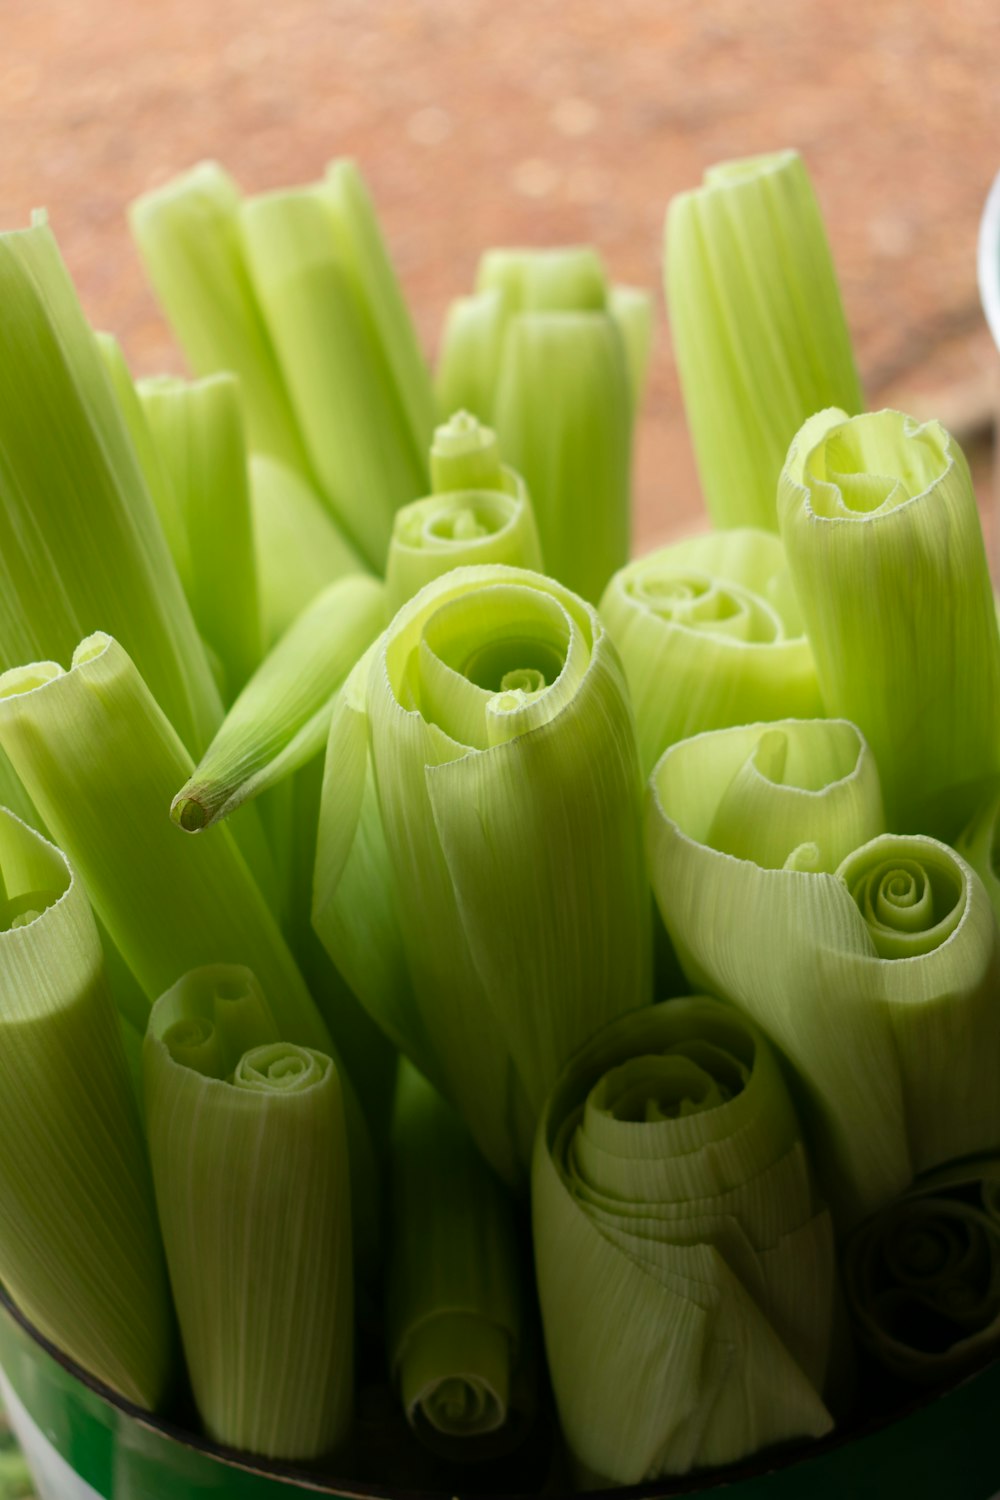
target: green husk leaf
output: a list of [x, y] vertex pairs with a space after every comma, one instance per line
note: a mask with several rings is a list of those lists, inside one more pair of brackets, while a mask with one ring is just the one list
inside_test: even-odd
[[327, 742], [333, 701], [356, 662], [379, 634], [385, 619], [385, 589], [376, 579], [359, 574], [329, 586], [306, 607], [260, 666], [233, 705], [205, 755], [173, 800], [170, 816], [184, 829], [192, 833], [207, 828], [308, 762]]
[[677, 195], [670, 203], [666, 229], [665, 280], [675, 357], [706, 505], [716, 527], [753, 525], [776, 531], [775, 491], [788, 446], [805, 419], [826, 406], [838, 406], [853, 414], [864, 408], [833, 265], [817, 201], [803, 162], [796, 152], [787, 150], [714, 166], [699, 189]]
[[635, 710], [642, 766], [646, 775], [667, 746], [702, 731], [774, 718], [810, 718], [823, 712], [812, 655], [791, 590], [781, 541], [772, 534], [750, 527], [686, 538], [628, 564], [611, 578], [599, 608], [623, 661]]
[[543, 248], [497, 248], [486, 251], [481, 257], [477, 271], [476, 292], [499, 291], [511, 313], [603, 311], [607, 309], [609, 288], [605, 269], [598, 251], [590, 245]]
[[148, 420], [120, 346], [110, 333], [96, 332], [98, 347], [150, 495], [153, 501], [179, 577], [193, 609], [191, 551], [185, 520], [174, 485], [149, 426]]
[[235, 376], [219, 374], [191, 383], [165, 376], [140, 382], [139, 390], [144, 412], [181, 510], [189, 542], [191, 566], [190, 600], [199, 630], [222, 663], [227, 687], [227, 701], [231, 701], [258, 665], [263, 650], [240, 390]]
[[236, 184], [216, 162], [206, 161], [133, 202], [129, 212], [131, 230], [153, 287], [195, 373], [201, 377], [232, 370], [239, 378], [250, 446], [269, 455], [310, 481], [310, 468], [273, 349], [247, 269], [239, 229], [241, 195]]
[[435, 404], [429, 369], [421, 351], [413, 321], [385, 243], [371, 197], [355, 161], [341, 158], [328, 166], [322, 190], [332, 218], [339, 246], [353, 274], [359, 297], [363, 300], [375, 329], [407, 418], [415, 451], [420, 453], [428, 446], [435, 423]]
[[0, 807], [0, 1199], [0, 1277], [22, 1311], [45, 1336], [91, 1374], [140, 1407], [156, 1409], [165, 1396], [173, 1364], [173, 1322], [146, 1155], [117, 1018], [104, 971], [100, 939], [82, 885], [61, 851]]
[[265, 645], [270, 648], [278, 641], [300, 613], [325, 587], [349, 575], [366, 572], [365, 565], [313, 490], [296, 473], [266, 455], [250, 455], [249, 477], [258, 584]]
[[392, 1178], [392, 1252], [387, 1275], [387, 1335], [389, 1358], [410, 1425], [426, 1444], [456, 1460], [484, 1456], [518, 1440], [534, 1412], [513, 1407], [519, 1391], [513, 1377], [523, 1351], [524, 1320], [512, 1202], [474, 1147], [460, 1119], [410, 1064], [403, 1062], [398, 1084], [391, 1142]]
[[882, 776], [890, 827], [953, 837], [972, 814], [992, 778], [1000, 772], [1000, 639], [975, 496], [962, 450], [938, 422], [919, 424], [898, 412], [886, 411], [849, 419], [840, 411], [825, 411], [808, 420], [794, 440], [781, 476], [779, 507], [782, 535], [827, 710], [856, 721], [871, 744]]
[[459, 410], [471, 412], [483, 423], [493, 420], [495, 396], [508, 311], [506, 298], [501, 290], [489, 290], [454, 299], [449, 305], [442, 335], [435, 384], [438, 411], [442, 419]]
[[955, 852], [927, 837], [882, 835], [881, 802], [872, 755], [854, 725], [832, 720], [752, 726], [699, 735], [668, 750], [654, 771], [647, 806], [647, 842], [653, 885], [665, 924], [689, 979], [740, 1005], [780, 1049], [798, 1077], [811, 1148], [828, 1193], [845, 1225], [854, 1223], [905, 1189], [916, 1174], [962, 1155], [995, 1149], [1000, 1142], [1000, 1100], [994, 1083], [1000, 1063], [1000, 1016], [995, 1003], [1000, 967], [997, 926], [982, 882]]
[[523, 475], [532, 499], [546, 566], [552, 575], [595, 604], [613, 572], [627, 561], [630, 539], [630, 484], [632, 401], [623, 343], [615, 323], [607, 312], [525, 313], [511, 320], [505, 340], [496, 399], [495, 423], [502, 448], [510, 464]]
[[437, 430], [430, 455], [434, 493], [396, 512], [386, 569], [386, 592], [390, 617], [428, 582], [456, 567], [477, 564], [502, 564], [541, 570], [542, 561], [535, 518], [523, 478], [500, 463], [494, 433], [463, 411]]
[[242, 233], [252, 277], [315, 472], [336, 518], [369, 565], [382, 569], [394, 511], [426, 490], [426, 472], [367, 303], [360, 295], [354, 264], [342, 250], [323, 190], [306, 188], [251, 198], [241, 208]]
[[218, 1442], [270, 1457], [305, 1460], [334, 1449], [346, 1435], [352, 1408], [353, 1291], [348, 1156], [340, 1079], [329, 1055], [275, 1039], [278, 1029], [252, 972], [238, 966], [216, 965], [185, 974], [153, 1007], [144, 1048], [146, 1118], [158, 1210], [192, 1389], [206, 1432]]
[[621, 334], [628, 367], [633, 411], [641, 405], [645, 390], [653, 337], [653, 303], [651, 295], [643, 289], [625, 285], [615, 285], [610, 288], [608, 306]]
[[[205, 964], [236, 961], [251, 967], [271, 1000], [283, 1039], [336, 1056], [330, 1034], [303, 980], [272, 913], [226, 826], [204, 839], [183, 838], [166, 814], [174, 791], [191, 773], [193, 765], [122, 646], [100, 633], [80, 643], [68, 672], [50, 662], [12, 670], [0, 677], [0, 742], [48, 827], [78, 868], [96, 912], [151, 1002], [177, 980], [178, 974]], [[359, 1236], [374, 1236], [377, 1188], [369, 1137], [357, 1100], [343, 1079], [358, 1195], [355, 1208]]]
[[0, 301], [4, 309], [0, 339], [0, 669], [47, 656], [66, 659], [86, 632], [108, 627], [128, 645], [157, 699], [183, 741], [196, 754], [207, 744], [221, 717], [220, 700], [153, 503], [96, 344], [49, 228], [43, 225], [0, 236]]
[[925, 1178], [855, 1231], [844, 1252], [844, 1286], [860, 1340], [894, 1376], [922, 1385], [954, 1380], [979, 1365], [1000, 1343], [1000, 1159], [990, 1158], [949, 1167]]
[[[399, 925], [414, 996], [391, 996], [396, 1039], [456, 1105], [488, 1159], [506, 1180], [515, 1180], [527, 1159], [533, 1127], [548, 1087], [568, 1055], [604, 1021], [651, 998], [649, 913], [636, 818], [639, 778], [632, 719], [619, 662], [595, 611], [558, 584], [525, 570], [499, 567], [457, 569], [429, 585], [400, 611], [372, 655], [364, 701], [356, 691], [332, 724], [320, 834], [314, 921], [333, 959], [354, 985], [337, 941], [353, 927], [348, 914], [381, 888], [385, 928]], [[337, 894], [364, 838], [364, 875], [350, 899]], [[374, 788], [365, 761], [369, 738]], [[376, 789], [379, 824], [369, 794]]]
[[798, 1124], [778, 1063], [762, 1034], [745, 1017], [713, 1000], [696, 996], [667, 1002], [621, 1017], [589, 1042], [562, 1074], [544, 1109], [531, 1172], [535, 1255], [547, 1352], [561, 1424], [581, 1482], [591, 1487], [636, 1483], [734, 1461], [785, 1438], [823, 1435], [833, 1424], [822, 1395], [834, 1365], [837, 1297], [831, 1218], [817, 1202]]

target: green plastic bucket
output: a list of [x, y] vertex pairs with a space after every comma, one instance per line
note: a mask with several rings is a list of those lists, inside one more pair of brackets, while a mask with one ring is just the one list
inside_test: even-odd
[[[132, 1407], [87, 1377], [39, 1335], [0, 1291], [0, 1388], [12, 1426], [32, 1468], [41, 1500], [220, 1500], [288, 1500], [292, 1494], [399, 1500], [410, 1491], [336, 1481], [325, 1476], [232, 1454]], [[886, 1500], [898, 1495], [908, 1500], [996, 1500], [1000, 1495], [1000, 1364], [999, 1360], [946, 1392], [918, 1397], [902, 1414], [852, 1426], [849, 1433], [735, 1468], [718, 1477], [665, 1482], [611, 1492], [619, 1500], [645, 1500], [698, 1493], [717, 1493], [721, 1500]]]

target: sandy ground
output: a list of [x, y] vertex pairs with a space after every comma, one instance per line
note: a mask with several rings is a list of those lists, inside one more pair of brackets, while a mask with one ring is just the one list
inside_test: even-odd
[[[249, 190], [309, 179], [335, 154], [354, 154], [370, 180], [429, 354], [448, 298], [470, 285], [480, 249], [494, 243], [594, 240], [617, 277], [659, 289], [661, 225], [667, 200], [716, 160], [792, 144], [803, 150], [825, 211], [866, 389], [973, 426], [991, 407], [999, 361], [982, 329], [975, 286], [975, 237], [982, 201], [1000, 162], [1000, 17], [994, 0], [874, 1], [855, 6], [843, 0], [572, 0], [421, 0], [286, 0], [268, 6], [249, 0], [0, 0], [0, 226], [23, 224], [34, 205], [46, 205], [93, 322], [117, 331], [137, 372], [182, 367], [144, 282], [124, 224], [129, 199], [202, 157], [217, 156]], [[646, 542], [694, 515], [699, 501], [661, 305], [655, 364], [640, 434], [637, 483], [639, 538]]]

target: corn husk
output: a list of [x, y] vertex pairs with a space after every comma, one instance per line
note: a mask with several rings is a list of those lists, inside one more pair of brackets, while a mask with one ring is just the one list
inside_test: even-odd
[[546, 1105], [538, 1133], [532, 1177], [535, 1253], [546, 1346], [560, 1421], [581, 1483], [589, 1487], [637, 1483], [740, 1459], [774, 1442], [825, 1433], [833, 1424], [822, 1393], [834, 1371], [836, 1282], [832, 1224], [816, 1197], [798, 1123], [775, 1055], [758, 1029], [731, 1008], [699, 996], [669, 1001], [620, 1018], [589, 1042], [562, 1074]]
[[613, 572], [627, 561], [630, 543], [630, 486], [632, 401], [623, 342], [615, 322], [607, 312], [526, 313], [511, 320], [506, 336], [496, 401], [495, 424], [506, 460], [523, 476], [531, 495], [546, 566], [553, 576], [596, 604]]
[[208, 742], [221, 716], [220, 700], [157, 515], [95, 341], [49, 229], [40, 222], [31, 229], [0, 236], [0, 297], [4, 310], [0, 340], [0, 669], [49, 655], [67, 659], [83, 634], [101, 627], [117, 632], [140, 664], [153, 693], [184, 743], [197, 754]]
[[1000, 1100], [994, 1082], [1000, 1062], [1000, 1014], [994, 1000], [1000, 976], [997, 924], [980, 879], [954, 851], [928, 837], [883, 835], [878, 779], [869, 749], [854, 725], [833, 720], [753, 726], [700, 735], [669, 749], [653, 773], [647, 807], [647, 841], [653, 885], [665, 924], [689, 979], [736, 1003], [761, 1026], [795, 1070], [817, 1166], [844, 1225], [855, 1222], [905, 1189], [916, 1174], [962, 1155], [995, 1149], [1000, 1140]]
[[[636, 817], [639, 780], [633, 725], [620, 664], [595, 611], [553, 581], [523, 570], [494, 567], [457, 569], [427, 587], [400, 612], [371, 654], [366, 685], [349, 681], [332, 722], [317, 857], [314, 923], [337, 966], [397, 1042], [460, 1110], [482, 1151], [505, 1179], [514, 1181], [527, 1162], [533, 1128], [548, 1088], [563, 1062], [604, 1020], [651, 999], [649, 912]], [[358, 926], [383, 934], [380, 980], [355, 979]], [[401, 942], [413, 989], [389, 986]]]
[[273, 347], [248, 272], [238, 224], [242, 197], [236, 184], [216, 162], [206, 161], [137, 199], [128, 211], [132, 233], [155, 291], [194, 372], [200, 377], [231, 370], [239, 379], [250, 447], [269, 455], [311, 482], [312, 478], [302, 439], [290, 406]]
[[97, 332], [98, 347], [150, 495], [153, 501], [179, 577], [193, 609], [191, 549], [185, 520], [176, 490], [154, 437], [122, 351], [114, 337], [107, 332]]
[[431, 451], [432, 494], [396, 512], [386, 569], [386, 588], [389, 617], [426, 584], [455, 567], [496, 563], [541, 570], [542, 560], [534, 514], [524, 481], [517, 473], [501, 464], [495, 435], [469, 414], [461, 411], [437, 429]]
[[394, 511], [426, 491], [426, 471], [422, 448], [417, 448], [387, 353], [377, 334], [369, 304], [358, 281], [355, 258], [343, 248], [324, 190], [307, 188], [250, 198], [241, 209], [242, 233], [252, 277], [315, 473], [333, 514], [369, 566], [382, 570]]
[[976, 502], [966, 462], [957, 444], [937, 422], [920, 425], [897, 412], [886, 411], [849, 420], [842, 411], [826, 411], [810, 419], [795, 438], [782, 473], [779, 502], [782, 535], [827, 710], [856, 721], [871, 744], [882, 777], [890, 828], [954, 837], [1000, 770], [1000, 639]]
[[822, 712], [814, 664], [791, 587], [781, 542], [773, 534], [747, 527], [693, 537], [660, 549], [625, 566], [610, 580], [599, 609], [623, 661], [636, 716], [641, 762], [646, 775], [667, 746], [701, 731], [774, 718], [809, 718]]
[[198, 1411], [210, 1437], [235, 1448], [276, 1458], [309, 1459], [334, 1449], [346, 1435], [352, 1411], [353, 1292], [348, 1158], [343, 1101], [336, 1066], [323, 1052], [277, 1040], [278, 1027], [251, 971], [229, 965], [195, 969], [158, 1000], [152, 1010], [143, 1056], [147, 1128], [159, 1216], [188, 1369]]
[[270, 649], [282, 636], [305, 607], [329, 585], [345, 577], [365, 571], [365, 566], [312, 489], [292, 470], [265, 455], [252, 455], [248, 464], [256, 565], [265, 648]]
[[[46, 824], [78, 869], [96, 911], [150, 1003], [189, 969], [216, 962], [243, 963], [252, 968], [271, 999], [282, 1039], [336, 1056], [330, 1032], [306, 986], [275, 920], [227, 826], [202, 839], [185, 838], [169, 820], [170, 798], [193, 770], [192, 763], [120, 644], [98, 634], [79, 644], [69, 672], [50, 661], [12, 670], [0, 677], [0, 742]], [[374, 1237], [377, 1189], [368, 1134], [355, 1096], [343, 1079], [356, 1170], [358, 1235]]]
[[144, 1144], [117, 1019], [104, 970], [100, 939], [82, 885], [63, 853], [5, 809], [0, 809], [0, 1182], [0, 1277], [19, 1307], [41, 1333], [96, 1378], [139, 1406], [156, 1410], [166, 1394], [173, 1363], [173, 1321]]
[[231, 702], [258, 664], [263, 650], [241, 401], [238, 383], [233, 375], [221, 374], [190, 383], [167, 376], [141, 381], [138, 387], [143, 409], [182, 512], [189, 543], [191, 562], [191, 605], [202, 635], [223, 666], [227, 702]]
[[893, 1375], [921, 1385], [953, 1380], [976, 1367], [1000, 1345], [1000, 1160], [995, 1157], [950, 1166], [923, 1179], [855, 1232], [844, 1250], [844, 1286], [860, 1340]]
[[782, 151], [710, 167], [700, 188], [676, 196], [670, 203], [666, 228], [665, 281], [674, 352], [705, 501], [715, 527], [752, 525], [776, 531], [775, 489], [789, 443], [807, 418], [828, 405], [859, 413], [863, 403], [835, 274], [817, 201], [804, 164], [796, 151]]
[[496, 1452], [501, 1445], [514, 1443], [530, 1422], [532, 1410], [518, 1409], [517, 1366], [524, 1353], [524, 1315], [512, 1202], [473, 1145], [460, 1119], [411, 1065], [404, 1063], [399, 1076], [391, 1141], [392, 1208], [391, 1229], [392, 1253], [387, 1274], [387, 1339], [389, 1359], [409, 1423], [425, 1444], [453, 1459], [464, 1460]]
[[332, 585], [311, 602], [261, 664], [232, 707], [207, 752], [173, 800], [170, 816], [189, 833], [206, 828], [306, 764], [326, 745], [334, 699], [354, 665], [383, 628], [385, 613], [385, 589], [376, 579], [357, 574]]

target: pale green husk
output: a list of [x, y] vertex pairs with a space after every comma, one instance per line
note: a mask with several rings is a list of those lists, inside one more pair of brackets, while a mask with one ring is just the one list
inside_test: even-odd
[[646, 774], [669, 745], [702, 731], [774, 718], [809, 718], [822, 712], [814, 664], [791, 587], [781, 541], [771, 533], [749, 527], [688, 538], [630, 562], [610, 580], [599, 609], [623, 661], [636, 714], [641, 763]]
[[[15, 669], [0, 677], [0, 743], [48, 827], [78, 869], [96, 911], [150, 1002], [176, 981], [178, 974], [211, 962], [241, 962], [252, 968], [271, 1000], [283, 1039], [336, 1056], [329, 1030], [305, 984], [270, 909], [226, 826], [201, 839], [184, 838], [168, 816], [171, 796], [192, 772], [193, 764], [121, 645], [99, 634], [80, 643], [68, 673], [52, 661]], [[367, 1130], [355, 1097], [344, 1078], [352, 1151], [357, 1161], [355, 1210], [359, 1235], [373, 1237], [377, 1187]]]
[[826, 709], [854, 720], [871, 743], [882, 778], [890, 827], [953, 837], [972, 813], [990, 781], [1000, 770], [1000, 639], [975, 496], [961, 449], [938, 422], [919, 424], [897, 412], [885, 411], [851, 419], [835, 409], [812, 417], [794, 439], [781, 477], [779, 514], [789, 567], [813, 652]]
[[988, 893], [996, 918], [1000, 923], [1000, 821], [1000, 791], [994, 793], [984, 802], [955, 842], [955, 848], [976, 872]]
[[351, 669], [383, 628], [385, 616], [385, 588], [376, 579], [359, 574], [330, 585], [306, 607], [262, 663], [231, 708], [210, 747], [172, 802], [171, 817], [190, 833], [209, 826], [295, 771], [323, 749], [328, 737], [333, 702]]
[[626, 355], [634, 411], [641, 404], [645, 389], [653, 341], [653, 304], [651, 295], [643, 289], [622, 285], [610, 287], [608, 306], [621, 334]]
[[831, 255], [814, 192], [801, 157], [790, 150], [712, 166], [699, 189], [677, 195], [670, 203], [666, 231], [665, 280], [674, 352], [707, 508], [716, 527], [755, 525], [776, 531], [775, 493], [788, 445], [805, 419], [833, 404], [855, 414], [864, 408]]
[[382, 569], [394, 511], [426, 491], [426, 469], [423, 455], [430, 425], [418, 447], [388, 351], [378, 335], [378, 322], [353, 250], [344, 245], [327, 190], [322, 186], [263, 195], [246, 201], [239, 217], [253, 281], [314, 470], [337, 520], [370, 567]]
[[512, 319], [506, 334], [496, 399], [495, 424], [506, 460], [523, 476], [532, 498], [545, 565], [553, 576], [596, 604], [611, 574], [625, 563], [629, 553], [632, 402], [625, 351], [617, 325], [606, 311], [569, 313], [525, 313]]
[[796, 1071], [817, 1166], [844, 1224], [855, 1222], [906, 1188], [914, 1176], [952, 1158], [1000, 1146], [1000, 1014], [995, 1001], [1000, 975], [997, 926], [982, 882], [954, 851], [928, 837], [882, 835], [881, 799], [872, 754], [854, 725], [835, 720], [751, 726], [703, 734], [669, 749], [653, 772], [647, 804], [647, 845], [653, 886], [665, 924], [689, 980], [735, 1002], [762, 1027]]
[[264, 454], [250, 456], [249, 475], [255, 552], [264, 640], [268, 649], [276, 643], [300, 613], [324, 588], [344, 577], [365, 571], [365, 566], [313, 490], [294, 471]]
[[239, 379], [251, 448], [273, 457], [311, 481], [310, 467], [248, 271], [238, 225], [242, 199], [237, 185], [216, 162], [207, 161], [134, 201], [129, 212], [131, 230], [152, 285], [196, 375], [207, 376], [220, 371], [233, 371]]
[[386, 1298], [388, 1356], [410, 1425], [428, 1445], [454, 1458], [473, 1457], [523, 1433], [531, 1411], [515, 1410], [514, 1373], [523, 1352], [524, 1316], [512, 1202], [475, 1148], [461, 1120], [411, 1064], [403, 1062], [398, 1083], [391, 1141], [392, 1212]]
[[1000, 1159], [994, 1157], [955, 1165], [930, 1175], [856, 1231], [844, 1250], [844, 1286], [860, 1340], [893, 1375], [920, 1385], [952, 1380], [981, 1363], [1000, 1343]]
[[501, 464], [495, 435], [468, 413], [459, 412], [437, 430], [431, 452], [432, 494], [396, 512], [386, 569], [387, 604], [390, 617], [425, 585], [455, 567], [498, 563], [541, 571], [542, 560], [534, 514], [523, 478]]
[[63, 854], [7, 810], [0, 808], [0, 1185], [0, 1278], [22, 1311], [43, 1334], [92, 1375], [140, 1406], [155, 1410], [166, 1395], [173, 1364], [173, 1322], [146, 1155], [117, 1018], [104, 971], [100, 939], [82, 885]]
[[51, 655], [67, 659], [82, 636], [100, 627], [116, 632], [134, 655], [165, 713], [186, 745], [196, 754], [207, 744], [221, 717], [221, 703], [162, 529], [93, 334], [86, 321], [50, 230], [42, 222], [28, 230], [0, 235], [0, 561], [0, 668]]
[[532, 1177], [535, 1253], [546, 1346], [561, 1425], [583, 1484], [635, 1483], [740, 1459], [774, 1442], [826, 1433], [833, 1424], [822, 1395], [833, 1370], [837, 1303], [833, 1233], [829, 1216], [816, 1199], [799, 1127], [777, 1060], [761, 1033], [731, 1008], [699, 997], [669, 1001], [620, 1018], [590, 1041], [562, 1074], [545, 1107], [538, 1133]]
[[138, 383], [142, 407], [182, 515], [189, 546], [190, 568], [189, 598], [200, 632], [224, 668], [227, 702], [231, 702], [258, 665], [263, 650], [240, 387], [234, 376], [222, 373], [191, 383], [165, 376]]
[[[639, 774], [632, 719], [620, 664], [596, 612], [557, 583], [525, 570], [498, 567], [458, 569], [429, 585], [402, 610], [372, 652], [366, 685], [348, 683], [331, 728], [317, 859], [314, 924], [339, 968], [386, 1029], [459, 1108], [478, 1144], [503, 1177], [513, 1179], [526, 1164], [533, 1128], [548, 1088], [565, 1059], [604, 1021], [651, 999], [649, 908], [637, 818]], [[358, 975], [357, 924], [382, 932], [378, 978]], [[397, 923], [413, 989], [387, 983], [401, 950], [389, 937]]]
[[333, 1061], [324, 1053], [278, 1040], [278, 1028], [251, 971], [221, 964], [188, 973], [153, 1006], [143, 1054], [146, 1121], [160, 1221], [188, 1369], [198, 1410], [209, 1436], [230, 1446], [271, 1457], [309, 1459], [334, 1449], [346, 1435], [352, 1408], [353, 1291], [348, 1157], [341, 1086]]

